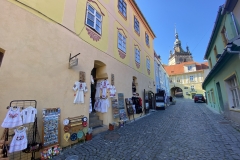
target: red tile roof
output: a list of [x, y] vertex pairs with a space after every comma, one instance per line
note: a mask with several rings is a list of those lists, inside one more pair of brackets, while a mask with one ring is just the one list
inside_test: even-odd
[[188, 62], [184, 62], [179, 64], [173, 65], [168, 65], [170, 66], [164, 65], [164, 67], [165, 69], [169, 76], [170, 75], [174, 75], [186, 73], [184, 71], [184, 67], [185, 65], [194, 64], [196, 65], [196, 69], [197, 71], [199, 70], [208, 69], [208, 62], [200, 63], [192, 61]]

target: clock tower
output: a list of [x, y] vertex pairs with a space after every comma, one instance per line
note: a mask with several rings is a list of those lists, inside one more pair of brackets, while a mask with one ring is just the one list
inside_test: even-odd
[[172, 65], [179, 64], [183, 62], [193, 61], [193, 58], [188, 46], [186, 47], [186, 51], [183, 50], [181, 46], [181, 41], [179, 39], [178, 34], [177, 32], [175, 27], [175, 40], [173, 50], [174, 51], [170, 50], [169, 60], [168, 65]]

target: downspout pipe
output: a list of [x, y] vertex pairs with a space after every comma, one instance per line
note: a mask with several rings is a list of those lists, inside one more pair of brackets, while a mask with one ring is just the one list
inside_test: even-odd
[[231, 11], [230, 15], [231, 13], [231, 17], [235, 28], [235, 30], [238, 37], [239, 33], [238, 29], [236, 25], [236, 21], [235, 20], [234, 15]]

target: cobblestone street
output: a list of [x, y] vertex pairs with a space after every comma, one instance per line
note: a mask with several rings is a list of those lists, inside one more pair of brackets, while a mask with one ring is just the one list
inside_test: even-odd
[[[176, 105], [170, 105], [167, 109], [154, 112], [149, 115], [128, 124], [124, 127], [113, 131], [109, 131], [99, 134], [89, 141], [64, 150], [60, 156], [53, 158], [63, 160], [70, 155], [78, 155], [80, 159], [108, 160], [121, 159], [125, 160], [154, 159], [202, 159], [204, 160], [209, 159], [220, 160], [224, 159], [229, 160], [236, 159], [240, 159], [240, 132], [235, 129], [230, 121], [226, 120], [222, 115], [216, 114], [209, 110], [204, 103], [194, 103], [193, 100], [189, 100], [177, 99]], [[104, 135], [117, 133], [121, 136], [116, 140], [111, 141], [104, 139]]]

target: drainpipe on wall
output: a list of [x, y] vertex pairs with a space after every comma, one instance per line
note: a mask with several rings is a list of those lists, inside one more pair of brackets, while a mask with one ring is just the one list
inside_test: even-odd
[[231, 18], [232, 18], [234, 25], [237, 36], [239, 35], [239, 33], [238, 29], [236, 25], [236, 21], [235, 20], [234, 15], [231, 11], [230, 15], [231, 13]]

